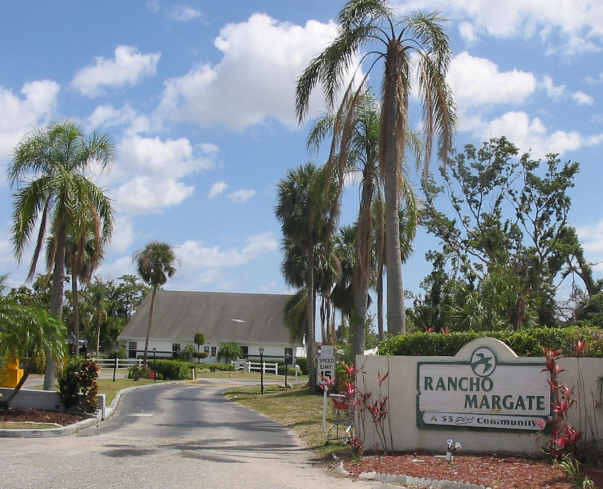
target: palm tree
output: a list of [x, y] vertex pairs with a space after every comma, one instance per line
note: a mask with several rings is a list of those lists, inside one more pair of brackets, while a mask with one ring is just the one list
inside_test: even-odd
[[[16, 257], [20, 262], [26, 245], [32, 240], [35, 224], [40, 223], [35, 247], [27, 279], [33, 279], [49, 221], [56, 239], [50, 306], [50, 310], [60, 321], [62, 317], [66, 238], [69, 227], [78, 220], [80, 211], [84, 208], [93, 209], [103, 224], [102, 234], [108, 238], [112, 231], [112, 211], [110, 202], [101, 189], [94, 184], [84, 174], [90, 163], [97, 161], [104, 169], [112, 159], [113, 147], [108, 136], [93, 133], [87, 137], [73, 122], [67, 121], [60, 123], [53, 123], [46, 128], [35, 131], [17, 145], [8, 172], [11, 187], [17, 186], [15, 197], [11, 234]], [[48, 354], [44, 383], [44, 389], [53, 389], [56, 379], [56, 365], [54, 359]]]
[[2, 297], [0, 301], [0, 360], [8, 361], [19, 359], [23, 371], [23, 375], [11, 394], [0, 402], [0, 408], [8, 409], [11, 402], [22, 387], [39, 360], [43, 359], [45, 355], [50, 354], [59, 361], [63, 358], [66, 329], [61, 321], [57, 320], [53, 315], [38, 307], [21, 305]]
[[348, 109], [357, 104], [367, 78], [379, 61], [384, 63], [382, 86], [383, 98], [381, 108], [379, 157], [385, 184], [385, 220], [387, 283], [387, 301], [388, 331], [395, 334], [404, 333], [405, 327], [399, 235], [400, 185], [402, 178], [401, 166], [407, 142], [409, 102], [412, 80], [418, 80], [417, 90], [422, 102], [426, 146], [424, 172], [426, 176], [434, 136], [439, 136], [439, 154], [446, 161], [451, 145], [455, 117], [453, 100], [445, 79], [451, 55], [447, 36], [441, 25], [442, 20], [434, 13], [417, 13], [397, 20], [385, 0], [349, 0], [338, 15], [340, 29], [337, 38], [320, 54], [312, 60], [297, 82], [296, 105], [298, 119], [301, 124], [307, 113], [311, 92], [317, 84], [321, 83], [329, 108], [333, 106], [344, 76], [354, 59], [354, 54], [362, 47], [366, 47], [366, 53], [360, 60], [361, 64], [371, 61], [357, 89], [353, 79], [346, 89], [334, 123], [340, 136], [332, 145], [330, 164], [340, 169], [342, 165], [335, 162], [342, 152], [338, 147], [347, 148], [351, 135], [351, 121], [354, 113]]
[[138, 272], [144, 282], [152, 287], [152, 294], [144, 352], [144, 365], [147, 365], [148, 347], [152, 324], [157, 289], [165, 283], [169, 277], [173, 276], [176, 270], [175, 265], [175, 255], [170, 245], [166, 243], [154, 241], [147, 244], [145, 248], [134, 255], [134, 259], [136, 263]]
[[[278, 183], [278, 201], [275, 211], [277, 217], [281, 222], [285, 255], [284, 267], [287, 263], [288, 255], [295, 256], [292, 252], [294, 247], [302, 252], [297, 254], [304, 257], [303, 269], [305, 275], [303, 283], [307, 294], [306, 308], [307, 312], [306, 342], [308, 361], [308, 370], [311, 388], [315, 387], [316, 382], [314, 365], [315, 335], [314, 317], [315, 269], [316, 250], [318, 246], [328, 240], [327, 214], [331, 206], [331, 188], [326, 180], [324, 171], [309, 163], [287, 173], [287, 177]], [[294, 284], [298, 285], [300, 276], [296, 276]], [[285, 280], [290, 279], [285, 272]]]
[[96, 322], [96, 354], [98, 358], [100, 348], [100, 336], [102, 323], [106, 320], [107, 316], [106, 305], [108, 294], [108, 287], [103, 281], [96, 277], [94, 281], [88, 285], [86, 290], [88, 302], [93, 309]]
[[[98, 267], [104, 255], [104, 248], [111, 236], [102, 234], [104, 229], [109, 229], [113, 227], [102, 225], [100, 216], [91, 207], [85, 207], [79, 214], [76, 221], [69, 226], [65, 241], [65, 254], [66, 268], [71, 276], [71, 280], [73, 303], [73, 333], [75, 337], [75, 355], [79, 354], [80, 319], [78, 281], [88, 283], [91, 279], [94, 272]], [[48, 269], [50, 270], [54, 262], [56, 247], [56, 240], [53, 234], [47, 241], [47, 257]]]

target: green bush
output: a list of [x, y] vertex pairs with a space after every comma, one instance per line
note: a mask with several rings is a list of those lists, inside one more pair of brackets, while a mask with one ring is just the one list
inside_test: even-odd
[[296, 358], [295, 361], [296, 364], [299, 365], [302, 374], [307, 375], [308, 371], [307, 366], [307, 359], [305, 358]]
[[180, 380], [189, 379], [191, 376], [190, 371], [192, 364], [185, 362], [174, 360], [169, 360], [163, 359], [149, 362], [149, 367], [156, 372], [157, 378], [168, 380]]
[[88, 412], [92, 412], [96, 410], [97, 406], [97, 385], [96, 380], [98, 376], [98, 368], [97, 364], [90, 360], [82, 360], [77, 358], [69, 361], [59, 374], [58, 381], [59, 394], [62, 402], [66, 409], [78, 409]]
[[234, 365], [230, 364], [218, 363], [205, 363], [204, 365], [211, 371], [213, 372], [217, 370], [220, 371], [233, 371], [235, 370]]
[[141, 366], [134, 366], [128, 369], [128, 378], [136, 381], [141, 378], [145, 378], [147, 379], [151, 378], [151, 369], [147, 367]]
[[454, 356], [464, 345], [477, 338], [488, 336], [501, 340], [509, 346], [518, 356], [531, 357], [539, 357], [543, 355], [542, 348], [561, 349], [566, 357], [575, 355], [577, 339], [585, 340], [588, 346], [584, 356], [593, 357], [603, 357], [603, 331], [597, 328], [573, 326], [566, 328], [536, 328], [520, 330], [479, 331], [452, 332], [447, 334], [420, 332], [389, 338], [380, 343], [378, 351], [379, 355], [437, 356]]
[[194, 352], [193, 357], [199, 359], [203, 359], [208, 357], [208, 353], [206, 352]]
[[228, 342], [219, 344], [218, 353], [218, 359], [222, 360], [226, 363], [239, 358], [242, 356], [242, 351], [239, 344], [234, 342]]

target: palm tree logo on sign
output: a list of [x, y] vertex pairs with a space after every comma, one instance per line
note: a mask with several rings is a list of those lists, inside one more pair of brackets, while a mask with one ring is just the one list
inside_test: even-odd
[[472, 370], [477, 376], [486, 377], [492, 374], [496, 367], [496, 356], [488, 347], [480, 347], [473, 351], [470, 364]]

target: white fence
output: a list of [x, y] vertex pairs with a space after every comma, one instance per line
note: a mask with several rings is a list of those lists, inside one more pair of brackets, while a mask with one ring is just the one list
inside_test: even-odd
[[143, 358], [133, 359], [97, 358], [91, 358], [99, 367], [104, 368], [129, 368], [133, 366], [137, 366], [141, 367], [143, 364]]
[[[234, 366], [236, 370], [243, 370], [249, 373], [254, 372], [258, 372], [269, 373], [274, 375], [278, 375], [278, 363], [274, 362], [256, 362], [245, 360], [238, 360], [231, 362]], [[295, 369], [295, 377], [297, 377], [298, 367], [296, 364]]]

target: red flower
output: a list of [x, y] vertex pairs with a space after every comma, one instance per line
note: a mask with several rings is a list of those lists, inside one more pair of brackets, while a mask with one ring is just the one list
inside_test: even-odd
[[380, 385], [388, 378], [389, 374], [389, 372], [388, 371], [385, 375], [381, 376], [378, 373], [377, 377], [378, 383]]
[[565, 398], [569, 400], [573, 395], [573, 388], [571, 388], [565, 385], [561, 385], [563, 386], [560, 386], [560, 392], [562, 393]]
[[554, 391], [558, 389], [559, 387], [559, 385], [555, 382], [549, 379], [547, 381], [552, 391]]
[[434, 332], [434, 328], [433, 327], [429, 327], [427, 330], [428, 333], [432, 333]]
[[556, 376], [557, 375], [565, 371], [559, 364], [555, 364], [552, 370], [551, 371], [552, 374]]
[[320, 386], [323, 391], [327, 391], [331, 389], [333, 387], [334, 383], [333, 379], [322, 376], [321, 379]]
[[443, 328], [442, 330], [441, 328], [441, 333], [445, 335], [449, 334], [449, 329], [447, 328]]
[[348, 366], [348, 365], [344, 363], [343, 365], [347, 373], [350, 377], [350, 378], [353, 377], [356, 371], [354, 367], [352, 366]]
[[550, 421], [547, 419], [539, 419], [541, 418], [537, 419], [536, 418], [535, 423], [541, 428], [539, 429], [544, 429], [548, 423]]
[[346, 395], [349, 397], [354, 397], [356, 392], [355, 383], [351, 382], [347, 382], [345, 383], [346, 391]]
[[343, 398], [331, 398], [332, 404], [333, 402], [334, 409], [339, 410], [348, 410], [348, 405], [345, 399]]
[[586, 347], [586, 342], [582, 340], [578, 340], [576, 344], [576, 350], [579, 357], [584, 351]]
[[555, 403], [552, 407], [553, 412], [554, 412], [559, 415], [561, 415], [565, 414], [568, 410], [570, 406], [570, 402], [569, 404], [566, 400], [564, 400], [557, 403]]

